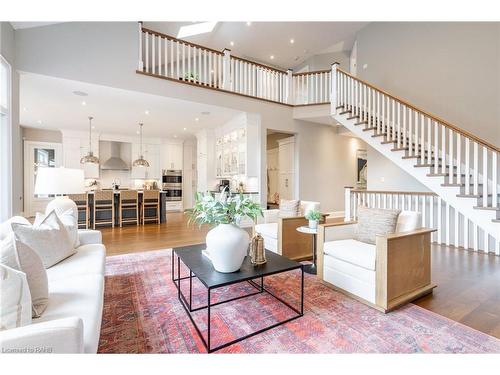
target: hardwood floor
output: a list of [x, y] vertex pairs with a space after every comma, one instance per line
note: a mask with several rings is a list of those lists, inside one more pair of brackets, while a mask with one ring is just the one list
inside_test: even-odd
[[[493, 336], [500, 338], [500, 257], [492, 255], [479, 254], [445, 246], [432, 245], [432, 279], [438, 285], [433, 294], [421, 298], [415, 302], [419, 306]], [[180, 213], [167, 214], [167, 223], [159, 225], [153, 224], [142, 226], [128, 226], [121, 228], [102, 228], [103, 241], [107, 249], [107, 255], [115, 255], [134, 252], [169, 248], [179, 246], [200, 243], [204, 241], [208, 226], [199, 227], [195, 224], [188, 226], [186, 218]]]

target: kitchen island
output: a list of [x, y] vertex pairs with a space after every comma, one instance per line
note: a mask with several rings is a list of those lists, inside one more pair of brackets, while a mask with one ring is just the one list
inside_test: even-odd
[[[79, 226], [83, 228], [84, 227], [92, 228], [95, 220], [93, 212], [94, 212], [94, 195], [95, 191], [90, 191], [86, 193], [87, 200], [83, 201], [76, 201], [79, 211]], [[113, 196], [114, 224], [115, 226], [119, 226], [118, 217], [119, 219], [119, 203], [121, 191], [128, 191], [134, 189], [110, 190], [103, 189], [103, 191], [113, 191]], [[160, 221], [162, 223], [166, 222], [166, 218], [167, 192], [163, 190], [159, 190], [160, 203], [160, 207], [159, 211]], [[140, 212], [142, 210], [143, 194], [143, 190], [137, 190], [138, 194], [138, 208]], [[100, 215], [108, 215], [107, 213], [100, 213]], [[109, 214], [109, 219], [111, 219], [111, 215]], [[148, 215], [147, 209], [145, 214]], [[88, 219], [88, 224], [85, 223]], [[102, 217], [98, 218], [102, 220]], [[111, 227], [111, 224], [107, 225]]]

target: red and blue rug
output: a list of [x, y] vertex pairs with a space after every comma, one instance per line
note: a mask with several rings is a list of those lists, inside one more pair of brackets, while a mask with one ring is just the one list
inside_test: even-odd
[[[389, 314], [383, 314], [323, 285], [316, 277], [306, 274], [304, 316], [288, 323], [218, 351], [218, 353], [456, 353], [500, 353], [500, 340], [453, 321], [412, 304], [407, 305]], [[195, 329], [177, 298], [177, 291], [171, 280], [171, 249], [107, 257], [104, 306], [99, 353], [207, 353]], [[212, 309], [212, 345], [218, 345], [270, 325], [293, 314], [291, 310], [264, 293], [218, 306]], [[300, 295], [300, 273], [295, 271], [266, 278], [266, 287], [277, 295], [298, 306]], [[255, 291], [247, 282], [218, 290], [214, 293], [212, 302]], [[206, 290], [197, 280], [193, 285], [194, 291], [193, 302], [195, 307], [206, 303]], [[196, 321], [206, 336], [206, 313], [202, 310], [195, 313]]]

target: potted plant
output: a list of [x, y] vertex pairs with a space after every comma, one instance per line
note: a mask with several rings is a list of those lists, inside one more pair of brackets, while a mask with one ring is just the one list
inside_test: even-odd
[[249, 217], [256, 222], [258, 216], [263, 216], [261, 206], [242, 194], [232, 196], [223, 191], [218, 199], [209, 193], [196, 193], [195, 198], [195, 202], [193, 208], [187, 211], [190, 216], [190, 220], [202, 224], [217, 225], [207, 233], [206, 239], [207, 251], [215, 269], [219, 272], [228, 273], [239, 270], [247, 253], [249, 242], [249, 233], [238, 226], [242, 218]]
[[321, 214], [319, 211], [315, 210], [311, 210], [307, 212], [305, 216], [306, 219], [309, 220], [309, 228], [312, 229], [317, 229], [317, 227], [318, 223], [321, 218]]

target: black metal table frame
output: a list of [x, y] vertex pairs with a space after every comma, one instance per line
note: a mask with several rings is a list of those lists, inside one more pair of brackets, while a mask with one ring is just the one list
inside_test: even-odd
[[[192, 281], [195, 276], [190, 268], [185, 265], [189, 270], [189, 276], [181, 277], [180, 273], [181, 259], [177, 254], [177, 278], [175, 278], [174, 266], [176, 254], [174, 249], [172, 253], [171, 269], [172, 273], [172, 280], [177, 289], [178, 299], [186, 312], [191, 321], [208, 353], [211, 353], [244, 340], [251, 337], [289, 322], [303, 316], [304, 304], [304, 267], [301, 263], [295, 268], [271, 273], [263, 276], [239, 280], [214, 287], [206, 287], [207, 291], [207, 305], [193, 308], [192, 303]], [[266, 327], [213, 348], [211, 346], [211, 308], [226, 303], [263, 293], [265, 292], [295, 312], [297, 315], [278, 322]], [[295, 270], [301, 269], [301, 297], [300, 310], [292, 306], [281, 298], [275, 295], [270, 291], [264, 287], [264, 277]], [[258, 291], [252, 293], [232, 298], [214, 303], [211, 303], [211, 291], [218, 288], [246, 281]], [[191, 313], [197, 311], [207, 309], [207, 338], [206, 340], [195, 321]], [[180, 282], [189, 279], [189, 302], [182, 292]], [[260, 285], [252, 280], [260, 278]]]

